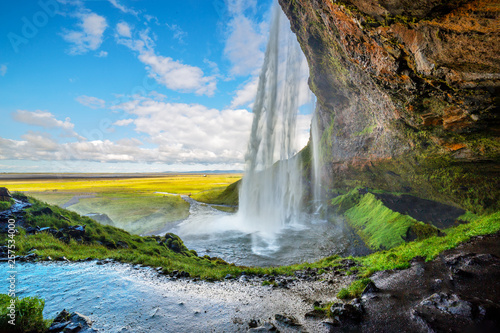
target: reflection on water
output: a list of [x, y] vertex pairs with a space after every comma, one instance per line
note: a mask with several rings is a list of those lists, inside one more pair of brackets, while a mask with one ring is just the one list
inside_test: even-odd
[[283, 265], [316, 260], [329, 255], [346, 253], [349, 242], [343, 228], [343, 224], [339, 217], [338, 223], [333, 223], [304, 214], [301, 225], [288, 225], [276, 233], [266, 235], [252, 229], [251, 225], [244, 223], [239, 215], [222, 212], [210, 206], [196, 201], [184, 195], [183, 199], [190, 203], [190, 217], [174, 225], [170, 224], [156, 234], [162, 235], [167, 232], [172, 232], [180, 236], [188, 248], [196, 250], [199, 256], [207, 255], [219, 257], [229, 262], [249, 266], [266, 266]]

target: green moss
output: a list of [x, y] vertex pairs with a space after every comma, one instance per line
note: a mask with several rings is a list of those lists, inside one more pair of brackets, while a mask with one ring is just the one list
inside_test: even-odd
[[11, 200], [7, 201], [0, 201], [0, 211], [4, 211], [5, 210], [10, 209], [11, 205], [12, 207], [13, 201]]
[[368, 247], [375, 250], [392, 248], [404, 242], [409, 228], [418, 222], [412, 217], [395, 212], [384, 206], [382, 202], [376, 198], [374, 194], [368, 193], [363, 195], [359, 203], [345, 211], [344, 215], [348, 220], [349, 224], [354, 227], [360, 237], [361, 237]]
[[360, 269], [360, 275], [367, 277], [377, 271], [395, 269], [403, 269], [409, 267], [409, 261], [416, 256], [422, 256], [428, 261], [433, 259], [441, 252], [455, 247], [459, 244], [468, 240], [474, 236], [496, 233], [500, 230], [500, 212], [480, 217], [469, 223], [450, 228], [446, 230], [446, 235], [442, 237], [437, 236], [433, 236], [423, 240], [414, 242], [406, 243], [387, 251], [380, 251], [356, 260], [362, 265]]
[[358, 205], [362, 197], [363, 196], [359, 194], [359, 191], [360, 187], [357, 187], [351, 190], [346, 194], [338, 196], [332, 199], [331, 204], [336, 207], [339, 213], [343, 213], [357, 205]]
[[373, 131], [376, 127], [376, 125], [372, 125], [365, 128], [361, 131], [353, 134], [355, 136], [357, 136], [369, 134], [373, 132]]
[[[49, 326], [50, 320], [43, 320], [43, 312], [45, 301], [37, 297], [27, 297], [20, 299], [16, 297], [13, 299], [9, 296], [4, 294], [0, 294], [0, 331], [5, 332], [10, 332], [14, 333], [18, 332], [22, 333], [27, 332], [33, 333], [46, 332]], [[11, 300], [15, 300], [15, 325], [8, 324], [11, 319], [8, 315], [11, 310], [7, 308], [11, 305]]]
[[410, 230], [416, 235], [417, 239], [418, 240], [422, 240], [433, 236], [437, 236], [439, 234], [439, 230], [435, 227], [431, 225], [422, 222], [418, 222], [416, 223], [415, 223], [410, 226]]
[[266, 280], [262, 282], [262, 286], [267, 286], [269, 285], [273, 286], [277, 286], [277, 283], [274, 281], [270, 281]]
[[353, 298], [360, 296], [363, 291], [368, 283], [372, 281], [368, 278], [365, 278], [354, 281], [346, 288], [342, 288], [338, 293], [336, 297], [340, 299]]

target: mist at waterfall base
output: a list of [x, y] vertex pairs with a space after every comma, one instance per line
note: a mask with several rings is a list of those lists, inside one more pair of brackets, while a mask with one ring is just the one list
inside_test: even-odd
[[[183, 198], [191, 204], [190, 217], [170, 231], [178, 234], [189, 248], [197, 251], [199, 255], [217, 256], [227, 261], [247, 265], [268, 265], [289, 264], [316, 259], [342, 251], [345, 246], [340, 223], [336, 225], [304, 212], [303, 205], [304, 182], [300, 160], [296, 154], [300, 149], [297, 140], [297, 116], [300, 111], [306, 109], [312, 110], [312, 94], [309, 90], [305, 99], [302, 87], [307, 86], [308, 72], [307, 63], [294, 34], [290, 30], [289, 22], [277, 4], [274, 6], [270, 34], [253, 109], [254, 116], [246, 159], [246, 170], [240, 187], [239, 200], [239, 210], [237, 214], [227, 214], [197, 202], [188, 197]], [[319, 168], [313, 167], [313, 202], [319, 202]], [[317, 131], [313, 124], [313, 146], [317, 145]], [[314, 161], [317, 165], [318, 147], [313, 147]]]

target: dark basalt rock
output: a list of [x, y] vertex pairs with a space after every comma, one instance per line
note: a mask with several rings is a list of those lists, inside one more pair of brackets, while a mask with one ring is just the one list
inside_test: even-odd
[[279, 331], [272, 323], [266, 322], [261, 326], [253, 328], [250, 328], [247, 332], [259, 333], [274, 332], [279, 332]]
[[49, 215], [53, 214], [53, 210], [48, 207], [44, 207], [40, 209], [32, 212], [32, 215], [35, 216], [45, 215]]
[[71, 313], [63, 309], [56, 317], [52, 323], [48, 330], [49, 332], [60, 333], [58, 332], [71, 333], [75, 332], [86, 333], [92, 333], [97, 331], [91, 327], [93, 322], [88, 317], [77, 312]]
[[276, 314], [275, 317], [276, 321], [284, 325], [291, 326], [301, 326], [301, 325], [296, 318], [292, 316], [288, 316], [280, 314]]
[[9, 190], [5, 187], [0, 187], [0, 201], [9, 201], [12, 197], [12, 196]]
[[371, 280], [366, 286], [362, 293], [362, 295], [365, 295], [371, 293], [375, 293], [381, 290], [377, 287], [375, 285]]

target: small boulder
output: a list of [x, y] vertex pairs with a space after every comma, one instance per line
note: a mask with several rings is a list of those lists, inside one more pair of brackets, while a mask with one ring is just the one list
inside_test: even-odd
[[53, 214], [53, 212], [51, 208], [47, 207], [44, 207], [40, 209], [32, 212], [32, 215], [35, 216], [45, 215], [49, 215]]
[[371, 281], [366, 285], [366, 286], [363, 291], [362, 294], [363, 295], [371, 293], [375, 293], [381, 290]]
[[277, 321], [285, 325], [292, 326], [301, 326], [301, 325], [296, 318], [292, 316], [288, 316], [279, 314], [276, 314], [275, 317], [276, 321]]
[[10, 200], [12, 197], [9, 191], [6, 187], [0, 187], [0, 201], [10, 201]]

